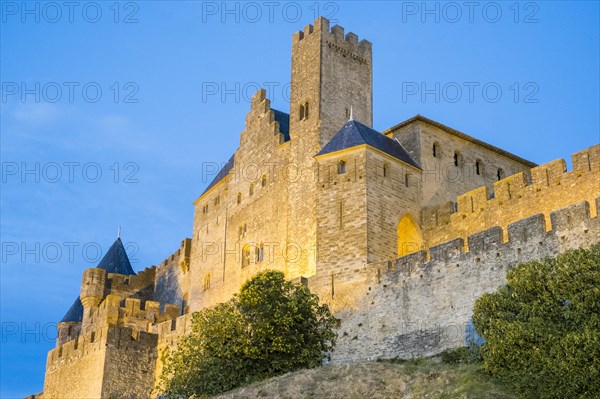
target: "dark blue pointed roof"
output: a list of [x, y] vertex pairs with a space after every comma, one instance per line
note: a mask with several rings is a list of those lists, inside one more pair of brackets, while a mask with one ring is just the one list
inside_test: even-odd
[[83, 306], [79, 297], [77, 297], [73, 304], [69, 309], [60, 322], [82, 322], [83, 314]]
[[317, 155], [318, 156], [366, 144], [402, 161], [410, 165], [420, 169], [419, 165], [407, 152], [398, 141], [380, 133], [373, 129], [355, 120], [349, 120], [334, 136], [323, 148]]
[[[128, 258], [124, 247], [120, 237], [119, 237], [110, 247], [100, 262], [96, 267], [106, 270], [108, 273], [112, 273], [128, 275], [135, 275], [135, 273]], [[83, 307], [79, 297], [78, 297], [60, 322], [81, 322], [83, 317]]]

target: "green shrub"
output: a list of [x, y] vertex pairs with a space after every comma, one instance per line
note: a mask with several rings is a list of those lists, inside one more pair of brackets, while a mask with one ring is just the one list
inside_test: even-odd
[[483, 295], [475, 304], [473, 320], [476, 328], [486, 341], [482, 348], [484, 369], [508, 382], [524, 398], [568, 399], [583, 398], [600, 398], [600, 243], [588, 249], [571, 250], [553, 259], [523, 263], [510, 270], [507, 275], [507, 285], [494, 293]]
[[334, 348], [336, 335], [334, 329], [337, 321], [331, 314], [327, 305], [320, 305], [318, 298], [305, 287], [285, 281], [283, 273], [272, 271], [259, 273], [243, 285], [239, 293], [226, 303], [193, 314], [191, 334], [179, 340], [175, 349], [163, 354], [164, 367], [161, 377], [160, 390], [168, 397], [183, 397], [213, 395], [246, 384], [299, 369], [319, 366], [325, 355]]

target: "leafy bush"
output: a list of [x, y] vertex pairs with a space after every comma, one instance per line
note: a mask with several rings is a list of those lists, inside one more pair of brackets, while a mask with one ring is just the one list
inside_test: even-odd
[[496, 292], [482, 296], [475, 304], [473, 320], [476, 328], [486, 341], [482, 348], [485, 369], [492, 374], [505, 380], [524, 398], [600, 398], [600, 243], [588, 249], [571, 250], [553, 259], [523, 263], [510, 270], [507, 275], [507, 285]]
[[240, 293], [227, 302], [192, 314], [192, 333], [179, 340], [175, 349], [163, 354], [164, 365], [160, 387], [167, 397], [183, 397], [211, 395], [229, 390], [242, 385], [299, 369], [319, 366], [325, 355], [334, 348], [336, 335], [334, 329], [337, 321], [331, 314], [327, 305], [320, 305], [318, 298], [305, 287], [285, 281], [283, 273], [272, 271], [259, 272], [241, 287]]

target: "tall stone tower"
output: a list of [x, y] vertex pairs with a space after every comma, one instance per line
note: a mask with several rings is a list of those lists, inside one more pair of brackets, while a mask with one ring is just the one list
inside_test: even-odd
[[291, 90], [290, 103], [290, 158], [293, 176], [288, 176], [288, 203], [293, 205], [289, 207], [288, 220], [295, 221], [288, 229], [288, 246], [302, 249], [304, 255], [294, 264], [287, 264], [287, 270], [299, 275], [314, 275], [317, 271], [317, 184], [319, 171], [314, 157], [331, 139], [350, 117], [351, 111], [354, 118], [372, 126], [372, 44], [365, 40], [358, 41], [358, 36], [353, 33], [344, 34], [344, 29], [336, 25], [330, 28], [328, 19], [321, 17], [302, 31], [294, 33], [292, 40]]
[[358, 41], [358, 36], [350, 32], [344, 35], [344, 28], [336, 25], [330, 29], [328, 20], [320, 16], [313, 25], [307, 25], [303, 31], [293, 34], [292, 47], [291, 94], [290, 103], [290, 130], [291, 138], [301, 138], [315, 155], [349, 119], [351, 107], [355, 119], [370, 127], [372, 126], [372, 44], [366, 40]]

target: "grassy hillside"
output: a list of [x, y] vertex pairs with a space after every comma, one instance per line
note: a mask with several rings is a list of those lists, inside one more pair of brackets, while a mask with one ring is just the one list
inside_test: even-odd
[[311, 398], [320, 399], [324, 398], [357, 399], [373, 398], [440, 399], [517, 399], [501, 383], [482, 373], [479, 364], [460, 364], [452, 365], [443, 363], [437, 358], [401, 362], [387, 361], [328, 366], [291, 373], [229, 392], [214, 399], [293, 398]]

